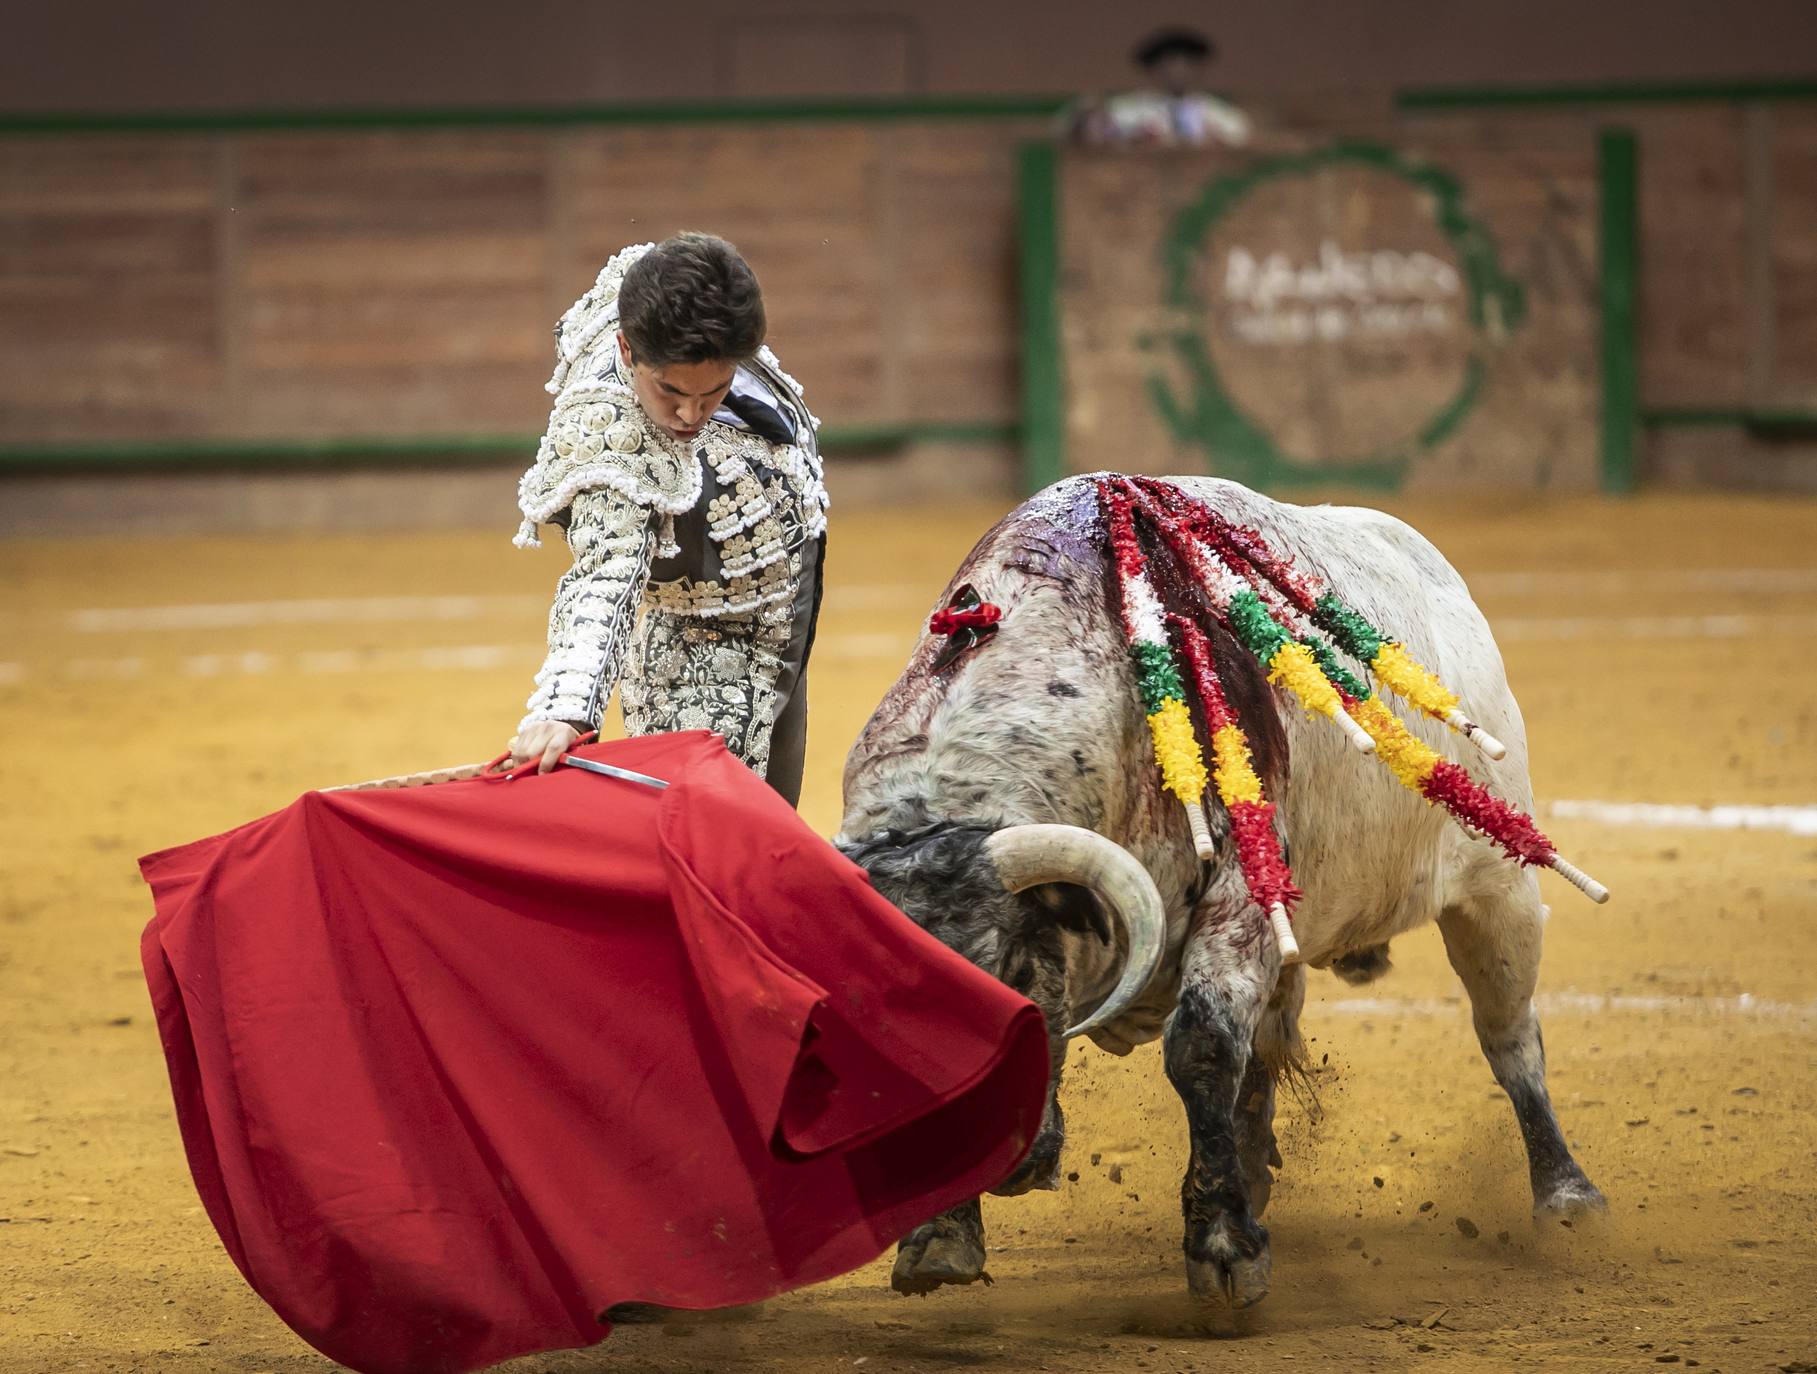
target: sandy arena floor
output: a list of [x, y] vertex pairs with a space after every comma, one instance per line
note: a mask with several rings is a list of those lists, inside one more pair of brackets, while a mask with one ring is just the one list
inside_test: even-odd
[[[887, 1258], [835, 1283], [773, 1301], [752, 1319], [622, 1328], [605, 1346], [514, 1363], [519, 1374], [595, 1371], [1265, 1370], [1329, 1361], [1343, 1368], [1501, 1370], [1532, 1362], [1573, 1369], [1817, 1370], [1817, 918], [1817, 506], [1785, 500], [1654, 498], [1629, 503], [1397, 506], [1456, 560], [1496, 625], [1529, 725], [1543, 825], [1616, 895], [1600, 910], [1546, 876], [1555, 915], [1541, 983], [1554, 1097], [1579, 1158], [1612, 1200], [1601, 1224], [1535, 1229], [1513, 1115], [1482, 1060], [1434, 930], [1401, 941], [1394, 975], [1362, 993], [1316, 974], [1307, 1013], [1323, 1115], [1286, 1105], [1283, 1174], [1268, 1216], [1276, 1247], [1274, 1294], [1242, 1327], [1204, 1329], [1185, 1300], [1176, 1203], [1185, 1127], [1153, 1046], [1122, 1062], [1079, 1046], [1067, 1078], [1070, 1185], [1058, 1193], [986, 1204], [994, 1284], [912, 1301], [887, 1291]], [[384, 538], [77, 540], [0, 545], [0, 722], [7, 740], [0, 806], [0, 1371], [328, 1371], [241, 1283], [200, 1210], [183, 1162], [136, 952], [150, 906], [134, 857], [271, 811], [307, 788], [487, 756], [501, 748], [527, 689], [560, 550], [518, 554], [498, 532]], [[814, 749], [803, 810], [823, 834], [837, 823], [839, 763], [951, 569], [996, 511], [853, 515], [835, 522], [830, 589], [814, 674]], [[1617, 824], [1547, 805], [1580, 801], [1776, 807], [1760, 830]]]

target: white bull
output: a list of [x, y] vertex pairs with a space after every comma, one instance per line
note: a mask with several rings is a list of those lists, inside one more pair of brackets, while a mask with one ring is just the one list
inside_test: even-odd
[[[1239, 1307], [1261, 1299], [1269, 1285], [1269, 1238], [1258, 1220], [1272, 1180], [1274, 1079], [1302, 1053], [1297, 1022], [1308, 964], [1362, 983], [1387, 971], [1390, 939], [1433, 920], [1470, 998], [1480, 1045], [1513, 1106], [1527, 1148], [1536, 1210], [1600, 1208], [1602, 1197], [1571, 1156], [1548, 1099], [1540, 1028], [1533, 1006], [1545, 914], [1536, 877], [1408, 791], [1324, 720], [1305, 717], [1232, 641], [1214, 636], [1227, 686], [1269, 786], [1302, 898], [1293, 922], [1304, 962], [1285, 967], [1235, 862], [1222, 809], [1212, 806], [1218, 858], [1197, 860], [1180, 806], [1161, 789], [1119, 619], [1094, 478], [1072, 478], [1046, 489], [986, 533], [947, 588], [969, 584], [1004, 613], [996, 635], [939, 673], [933, 667], [946, 639], [928, 633], [853, 747], [846, 764], [842, 847], [869, 871], [878, 888], [947, 944], [1033, 998], [1049, 1018], [1056, 1094], [1066, 1027], [1078, 1018], [1100, 1046], [1118, 1053], [1163, 1034], [1165, 1067], [1187, 1110], [1192, 1153], [1183, 1187], [1187, 1276], [1196, 1297]], [[1500, 763], [1468, 762], [1498, 796], [1531, 812], [1525, 731], [1490, 630], [1458, 574], [1428, 541], [1403, 522], [1371, 509], [1281, 504], [1226, 480], [1174, 478], [1181, 488], [1261, 536], [1433, 668], [1508, 751]], [[984, 1264], [981, 1214], [976, 1201], [935, 1218], [902, 1241], [892, 1284], [911, 1293], [978, 1279]], [[1063, 1127], [1056, 1097], [1026, 1162], [997, 1192], [1055, 1186]], [[1450, 759], [1469, 747], [1440, 725], [1402, 710], [1403, 724]], [[1016, 830], [1033, 825], [1071, 826], [1056, 854], [1055, 832]], [[1120, 846], [1152, 880], [1132, 882]]]

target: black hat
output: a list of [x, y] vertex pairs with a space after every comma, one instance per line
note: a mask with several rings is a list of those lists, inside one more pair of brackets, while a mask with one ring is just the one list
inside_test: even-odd
[[1180, 56], [1198, 60], [1210, 60], [1216, 57], [1216, 45], [1209, 37], [1199, 31], [1182, 27], [1168, 27], [1156, 31], [1141, 42], [1134, 51], [1133, 56], [1137, 64], [1144, 68], [1150, 67], [1169, 57]]

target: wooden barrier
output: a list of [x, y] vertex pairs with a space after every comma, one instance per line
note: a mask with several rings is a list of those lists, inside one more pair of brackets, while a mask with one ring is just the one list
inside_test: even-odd
[[286, 440], [535, 434], [546, 418], [551, 326], [616, 248], [691, 227], [720, 232], [741, 246], [764, 283], [775, 345], [824, 418], [842, 427], [1010, 425], [1016, 419], [1012, 147], [1038, 124], [993, 120], [367, 131], [309, 131], [0, 137], [0, 446], [43, 441]]
[[[1596, 422], [1602, 398], [1598, 133], [1612, 124], [1634, 130], [1638, 149], [1632, 409], [1650, 427], [1729, 426], [1780, 439], [1817, 419], [1817, 101], [1790, 93], [1703, 99], [1411, 110], [1394, 119], [1346, 107], [1335, 124], [1235, 156], [1054, 153], [1035, 181], [1065, 202], [1065, 234], [1017, 228], [1015, 146], [1046, 130], [1030, 111], [766, 119], [443, 124], [387, 129], [180, 120], [146, 133], [0, 131], [0, 460], [61, 452], [159, 461], [189, 454], [354, 455], [365, 448], [513, 455], [543, 425], [550, 325], [617, 246], [693, 226], [722, 232], [746, 249], [766, 286], [777, 347], [830, 427], [884, 444], [918, 433], [999, 445], [1018, 424], [1037, 437], [1064, 415], [1071, 467], [1204, 468], [1211, 462], [1261, 482], [1328, 478], [1427, 485], [1590, 486], [1609, 465]], [[1065, 279], [1065, 353], [1042, 356], [1045, 304], [1016, 298], [1017, 266], [1034, 246]], [[1188, 243], [1175, 230], [1213, 186], [1251, 179]], [[1384, 254], [1381, 280], [1341, 299], [1295, 297], [1341, 287], [1362, 252]]]

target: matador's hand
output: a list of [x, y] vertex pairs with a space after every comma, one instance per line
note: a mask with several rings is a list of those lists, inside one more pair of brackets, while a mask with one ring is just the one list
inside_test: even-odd
[[545, 774], [555, 767], [560, 756], [580, 738], [581, 732], [568, 723], [559, 721], [536, 721], [529, 724], [513, 737], [508, 746], [514, 768], [526, 764], [532, 760], [538, 760], [538, 774]]

